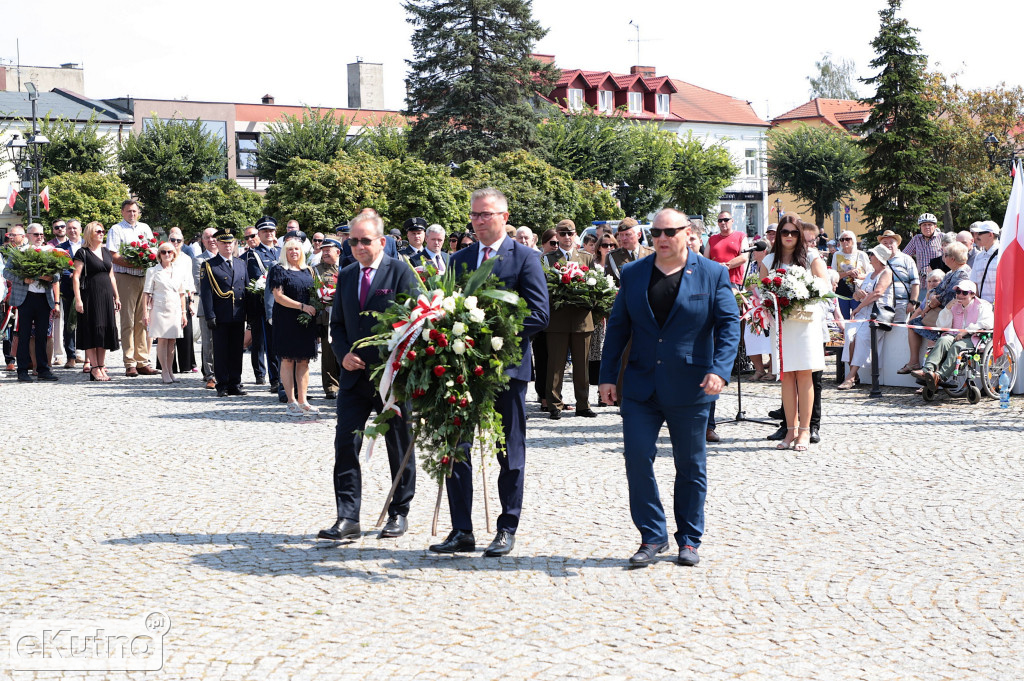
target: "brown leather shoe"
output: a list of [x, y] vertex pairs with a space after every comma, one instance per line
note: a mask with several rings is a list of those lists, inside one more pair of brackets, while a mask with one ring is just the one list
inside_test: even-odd
[[126, 377], [135, 377], [139, 376], [138, 370], [134, 367], [127, 367], [125, 373]]
[[216, 381], [213, 379], [209, 379], [211, 380], [206, 381], [205, 388], [208, 389], [216, 389]]
[[148, 365], [142, 365], [137, 367], [138, 374], [148, 376], [152, 375], [156, 375], [160, 373]]
[[716, 443], [720, 442], [721, 438], [714, 429], [707, 428], [706, 431], [706, 443]]
[[76, 360], [73, 358], [70, 359], [69, 358], [65, 364], [64, 363], [64, 368], [69, 369], [74, 369], [76, 366]]

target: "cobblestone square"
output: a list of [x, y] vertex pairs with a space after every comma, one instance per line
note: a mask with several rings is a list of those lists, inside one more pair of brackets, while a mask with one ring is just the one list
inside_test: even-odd
[[[1024, 669], [1024, 490], [1020, 399], [1003, 411], [990, 399], [975, 407], [949, 398], [927, 405], [909, 390], [889, 388], [875, 401], [863, 389], [841, 393], [826, 379], [822, 442], [803, 453], [776, 450], [763, 439], [771, 429], [758, 423], [722, 424], [722, 442], [709, 448], [707, 526], [699, 567], [685, 569], [674, 564], [675, 546], [650, 568], [628, 570], [626, 560], [640, 540], [629, 518], [617, 410], [602, 407], [596, 420], [567, 416], [552, 422], [532, 403], [528, 433], [526, 498], [516, 549], [505, 559], [437, 556], [426, 551], [437, 488], [421, 473], [406, 536], [378, 541], [373, 526], [390, 482], [383, 447], [364, 468], [363, 538], [347, 544], [316, 541], [316, 531], [333, 523], [333, 403], [324, 402], [315, 364], [310, 393], [325, 413], [319, 420], [291, 421], [273, 395], [253, 386], [247, 365], [247, 397], [219, 399], [192, 374], [170, 387], [151, 377], [92, 384], [79, 372], [59, 370], [59, 384], [17, 384], [12, 371], [0, 378], [0, 394], [9, 414], [1, 435], [3, 542], [0, 552], [0, 678], [271, 679], [521, 678], [652, 679], [1020, 679]], [[8, 622], [17, 618], [135, 619], [157, 610], [171, 617], [162, 672], [124, 674], [10, 671]], [[747, 415], [762, 416], [779, 402], [778, 385], [743, 384]], [[657, 466], [663, 497], [670, 508], [672, 464], [665, 430]], [[720, 421], [736, 413], [735, 382], [717, 404]], [[489, 542], [479, 490], [475, 501], [477, 545]], [[492, 517], [497, 515], [496, 464], [488, 465]], [[448, 533], [447, 506], [442, 504], [439, 535]]]

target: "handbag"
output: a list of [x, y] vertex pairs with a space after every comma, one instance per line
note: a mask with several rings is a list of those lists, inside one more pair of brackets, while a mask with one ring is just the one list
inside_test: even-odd
[[944, 308], [940, 307], [938, 308], [934, 308], [928, 311], [922, 318], [922, 322], [924, 326], [934, 327], [937, 326], [943, 326], [937, 323], [940, 313]]
[[846, 298], [852, 298], [854, 294], [854, 289], [850, 284], [848, 279], [842, 278], [838, 283], [835, 291], [837, 295]]
[[895, 308], [885, 303], [880, 304], [876, 301], [872, 307], [870, 319], [874, 321], [876, 327], [883, 331], [888, 331], [892, 329], [892, 324], [895, 318]]

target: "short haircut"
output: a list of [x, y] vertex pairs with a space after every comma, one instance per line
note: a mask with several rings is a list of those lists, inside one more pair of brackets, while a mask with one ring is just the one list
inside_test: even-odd
[[691, 224], [687, 215], [677, 210], [670, 208], [663, 208], [656, 213], [654, 220], [656, 220], [663, 215], [670, 216], [674, 216], [683, 220], [681, 227], [687, 227]]
[[516, 230], [514, 226], [510, 224], [506, 224], [505, 228], [506, 230], [507, 235], [514, 238], [516, 234]]
[[941, 235], [940, 242], [942, 246], [948, 245], [956, 241], [956, 234], [952, 232], [947, 233], [943, 232]]
[[134, 205], [141, 211], [141, 204], [137, 200], [133, 199], [128, 199], [123, 201], [121, 205], [121, 209], [122, 211], [127, 207]]
[[960, 266], [966, 263], [968, 259], [968, 248], [963, 244], [954, 240], [953, 242], [946, 245], [943, 249], [943, 254], [951, 259]]
[[497, 204], [501, 212], [508, 212], [508, 203], [507, 198], [504, 193], [497, 189], [492, 187], [478, 189], [471, 193], [470, 204], [480, 200], [491, 199]]
[[283, 267], [289, 267], [290, 263], [288, 262], [286, 252], [294, 245], [298, 250], [300, 254], [300, 258], [298, 266], [298, 270], [304, 270], [306, 267], [305, 253], [302, 247], [302, 242], [296, 239], [290, 239], [282, 246], [278, 261]]
[[945, 271], [939, 268], [935, 268], [927, 275], [926, 280], [927, 281], [935, 280], [940, 281], [945, 277]]
[[365, 222], [371, 224], [374, 229], [374, 235], [380, 237], [384, 236], [384, 222], [376, 211], [371, 212], [364, 210], [349, 220], [350, 231], [357, 225]]
[[73, 223], [80, 226], [81, 228], [81, 222], [77, 219], [71, 219], [66, 221], [66, 224], [69, 226]]
[[526, 226], [520, 226], [516, 231], [516, 236], [523, 234], [529, 236], [533, 234], [532, 229]]
[[51, 227], [58, 225], [56, 224], [61, 222], [65, 223], [65, 227], [68, 221], [61, 219], [52, 220]]
[[426, 235], [433, 234], [440, 234], [443, 238], [446, 233], [444, 228], [438, 224], [432, 224], [426, 229], [425, 233]]
[[597, 236], [594, 234], [585, 234], [581, 242], [584, 244], [597, 243]]

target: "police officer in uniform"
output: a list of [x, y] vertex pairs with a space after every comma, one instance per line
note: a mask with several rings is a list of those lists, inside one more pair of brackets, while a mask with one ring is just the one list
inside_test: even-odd
[[[272, 331], [272, 327], [267, 321], [263, 295], [259, 294], [246, 293], [246, 316], [252, 334], [251, 361], [257, 385], [264, 385], [265, 377], [269, 378], [271, 392], [276, 392], [279, 382], [279, 363], [274, 351]], [[263, 216], [256, 224], [260, 242], [246, 251], [244, 257], [249, 281], [255, 281], [266, 275], [279, 258], [280, 248], [273, 245], [277, 224], [273, 217]]]
[[234, 234], [222, 229], [214, 235], [219, 253], [202, 264], [200, 268], [200, 294], [207, 323], [213, 334], [214, 362], [217, 395], [221, 397], [229, 395], [243, 395], [248, 394], [242, 388], [242, 362], [245, 326], [245, 290], [248, 280], [246, 267], [240, 258], [234, 256], [236, 244]]
[[423, 253], [425, 246], [424, 242], [425, 238], [425, 232], [428, 226], [427, 221], [421, 217], [414, 217], [408, 219], [404, 222], [403, 227], [407, 235], [408, 245], [398, 251], [400, 254], [405, 256], [410, 259]]

